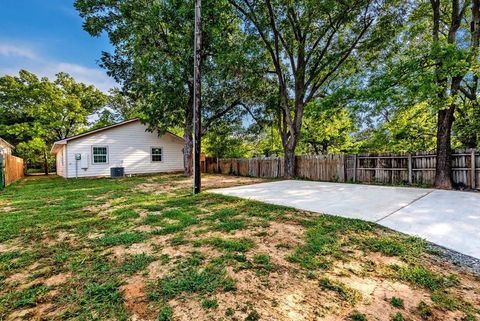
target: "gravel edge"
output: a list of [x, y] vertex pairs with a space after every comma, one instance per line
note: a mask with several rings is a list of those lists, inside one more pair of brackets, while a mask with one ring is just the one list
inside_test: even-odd
[[480, 277], [480, 259], [475, 258], [452, 250], [433, 243], [428, 243], [427, 247], [434, 253], [437, 254], [438, 259], [446, 260], [456, 266], [466, 271], [474, 274]]

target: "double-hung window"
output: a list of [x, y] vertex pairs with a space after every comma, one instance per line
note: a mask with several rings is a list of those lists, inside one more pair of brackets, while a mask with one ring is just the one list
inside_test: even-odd
[[152, 147], [151, 150], [151, 161], [154, 162], [161, 162], [162, 160], [163, 152], [162, 148], [156, 147]]
[[107, 164], [108, 162], [108, 147], [106, 146], [96, 146], [92, 147], [93, 160], [93, 164]]

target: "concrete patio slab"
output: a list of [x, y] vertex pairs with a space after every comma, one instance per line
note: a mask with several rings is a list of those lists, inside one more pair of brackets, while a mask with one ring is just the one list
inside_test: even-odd
[[378, 223], [389, 228], [409, 234], [419, 236], [431, 242], [473, 257], [480, 258], [480, 193], [463, 192], [455, 191], [442, 191], [438, 190], [430, 193], [425, 197], [416, 201], [410, 205], [383, 219]]
[[298, 209], [365, 220], [375, 222], [409, 204], [415, 200], [428, 194], [431, 190], [412, 188], [396, 188], [381, 186], [371, 186], [364, 185], [292, 180], [280, 181], [213, 190], [211, 192], [261, 201], [268, 203], [293, 207]]
[[480, 258], [480, 193], [473, 193], [450, 191], [442, 191], [426, 189], [334, 183], [293, 180], [280, 181], [213, 190], [211, 192], [261, 201], [272, 204], [288, 206], [303, 210], [365, 220], [375, 222], [401, 232], [421, 237], [429, 241], [461, 253]]

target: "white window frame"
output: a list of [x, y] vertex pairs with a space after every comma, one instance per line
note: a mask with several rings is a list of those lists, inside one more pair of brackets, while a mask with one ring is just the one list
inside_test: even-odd
[[[164, 148], [160, 146], [151, 146], [150, 149], [150, 162], [153, 163], [163, 163], [164, 161]], [[154, 154], [153, 153], [153, 149], [160, 149], [161, 153], [159, 154], [155, 154], [156, 156], [160, 155], [161, 156], [161, 160], [159, 161], [154, 161], [153, 158]]]
[[[109, 163], [109, 147], [105, 145], [94, 145], [91, 147], [92, 159], [92, 164], [95, 165], [108, 165]], [[94, 148], [105, 148], [106, 150], [106, 162], [95, 162], [95, 159]], [[96, 155], [99, 156], [104, 156], [102, 155]]]

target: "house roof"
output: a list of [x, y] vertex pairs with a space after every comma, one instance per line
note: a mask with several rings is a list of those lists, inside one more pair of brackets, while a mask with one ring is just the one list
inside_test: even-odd
[[5, 140], [0, 137], [0, 142], [2, 142], [11, 148], [14, 149], [15, 147], [11, 144]]
[[[65, 145], [70, 141], [84, 137], [101, 132], [111, 129], [115, 128], [132, 123], [141, 121], [137, 118], [133, 118], [135, 119], [126, 120], [122, 122], [112, 125], [101, 128], [88, 131], [84, 133], [69, 137], [65, 138], [65, 139], [54, 142], [54, 143], [51, 150], [55, 154], [58, 150], [60, 145]], [[183, 138], [179, 136], [168, 131], [166, 133], [183, 142], [184, 140]]]

